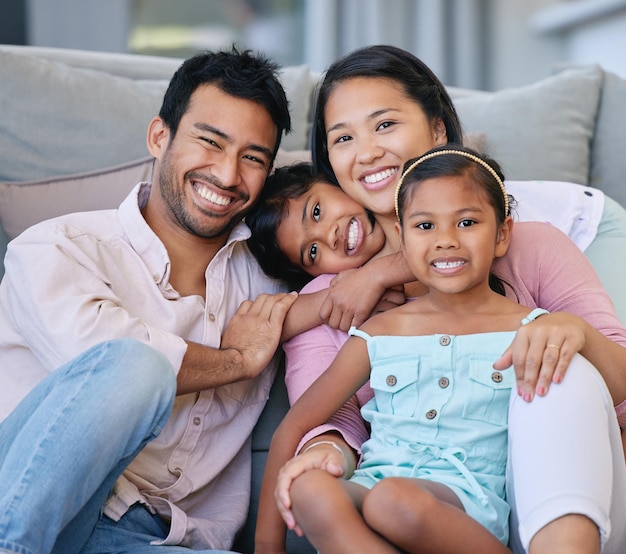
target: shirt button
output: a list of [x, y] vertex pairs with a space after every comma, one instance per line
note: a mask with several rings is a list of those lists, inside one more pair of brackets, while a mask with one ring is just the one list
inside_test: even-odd
[[426, 414], [426, 418], [430, 420], [434, 419], [437, 415], [437, 410], [433, 409], [430, 409]]
[[211, 322], [215, 322], [216, 317], [214, 317], [216, 316], [212, 313], [209, 314], [209, 319]]
[[503, 378], [503, 377], [501, 373], [497, 371], [494, 371], [491, 376], [492, 380], [496, 383], [498, 383], [502, 382]]
[[195, 426], [199, 426], [201, 422], [201, 418], [196, 416], [196, 417], [193, 418], [193, 423]]
[[393, 375], [388, 375], [386, 378], [386, 384], [391, 387], [395, 386], [397, 383], [397, 378]]
[[447, 335], [441, 336], [439, 341], [441, 346], [447, 346], [450, 344], [451, 340], [451, 338]]
[[439, 379], [439, 385], [440, 387], [445, 389], [446, 388], [449, 386], [449, 379], [445, 377], [443, 377]]

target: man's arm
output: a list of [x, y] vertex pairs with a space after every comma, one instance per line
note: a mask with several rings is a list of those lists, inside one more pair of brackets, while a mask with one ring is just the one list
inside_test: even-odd
[[223, 334], [220, 349], [212, 348], [197, 343], [189, 342], [177, 379], [179, 395], [203, 390], [256, 377], [266, 367], [278, 347], [284, 320], [286, 315], [297, 296], [295, 293], [281, 293], [273, 295], [261, 294], [255, 301], [244, 301], [229, 322]]

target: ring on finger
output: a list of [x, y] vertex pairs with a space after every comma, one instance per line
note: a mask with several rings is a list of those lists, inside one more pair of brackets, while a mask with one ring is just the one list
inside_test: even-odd
[[546, 348], [554, 348], [558, 350], [560, 350], [561, 347], [555, 344], [548, 344], [547, 343]]

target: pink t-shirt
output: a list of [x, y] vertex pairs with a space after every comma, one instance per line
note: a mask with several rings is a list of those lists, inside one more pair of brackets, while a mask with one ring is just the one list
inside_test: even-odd
[[[507, 286], [507, 295], [530, 308], [541, 307], [551, 312], [569, 312], [582, 318], [610, 339], [626, 348], [626, 330], [622, 327], [608, 295], [604, 290], [594, 269], [581, 251], [564, 233], [547, 223], [529, 222], [516, 222], [508, 253], [494, 263], [494, 273], [513, 287], [516, 297]], [[286, 381], [290, 402], [294, 403], [297, 399], [330, 364], [348, 337], [347, 333], [333, 329], [326, 325], [322, 325], [295, 337], [283, 345], [286, 356]], [[351, 447], [360, 452], [360, 446], [370, 434], [360, 414], [360, 407], [373, 396], [371, 389], [367, 385], [326, 424], [308, 433], [300, 444], [321, 433], [333, 430], [340, 433]], [[314, 292], [328, 287], [334, 275], [323, 275], [313, 280], [303, 288], [302, 292]], [[616, 407], [621, 426], [626, 425], [626, 400]]]

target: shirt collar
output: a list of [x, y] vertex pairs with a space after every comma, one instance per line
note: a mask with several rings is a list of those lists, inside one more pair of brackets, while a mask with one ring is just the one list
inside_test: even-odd
[[[132, 247], [141, 257], [156, 282], [165, 287], [169, 280], [170, 262], [168, 254], [163, 244], [146, 222], [141, 212], [147, 201], [151, 188], [151, 183], [143, 182], [136, 185], [130, 193], [123, 201], [119, 208], [120, 223]], [[229, 259], [236, 244], [245, 241], [251, 236], [251, 231], [243, 221], [235, 226], [229, 235], [225, 245], [221, 248], [216, 257], [226, 255]]]

